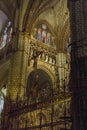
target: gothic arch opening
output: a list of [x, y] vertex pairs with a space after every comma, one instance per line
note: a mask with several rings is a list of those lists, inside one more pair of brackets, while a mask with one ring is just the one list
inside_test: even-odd
[[55, 34], [54, 34], [52, 26], [45, 20], [40, 20], [42, 21], [36, 22], [36, 23], [33, 27], [31, 33], [31, 37], [34, 39], [39, 41], [39, 42], [47, 44], [47, 45], [52, 47], [56, 47], [55, 44]]
[[41, 69], [37, 69], [36, 71], [32, 71], [29, 75], [27, 81], [26, 95], [32, 99], [30, 100], [39, 100], [40, 101], [50, 96], [52, 88], [53, 84], [52, 86], [52, 81], [50, 77], [46, 72]]

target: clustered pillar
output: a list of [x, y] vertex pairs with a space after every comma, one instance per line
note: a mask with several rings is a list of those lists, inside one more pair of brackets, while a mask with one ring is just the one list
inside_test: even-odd
[[12, 55], [11, 62], [10, 71], [8, 79], [8, 85], [7, 96], [11, 98], [11, 100], [15, 101], [15, 100], [17, 97], [18, 94], [19, 98], [22, 98], [23, 97], [25, 93], [25, 88], [26, 84], [25, 80], [26, 82], [26, 74], [28, 58], [28, 52], [29, 44], [26, 44], [29, 42], [29, 38], [27, 38], [25, 33], [19, 32], [18, 42], [18, 46], [16, 50], [17, 51], [12, 52], [15, 54]]
[[87, 128], [87, 37], [86, 39], [87, 31], [87, 9], [86, 11], [87, 5], [87, 0], [69, 0], [68, 2], [70, 15], [71, 33], [71, 42], [70, 44], [72, 49], [71, 50], [71, 80], [70, 85], [72, 93], [72, 104], [71, 108], [72, 114], [72, 130], [86, 130]]

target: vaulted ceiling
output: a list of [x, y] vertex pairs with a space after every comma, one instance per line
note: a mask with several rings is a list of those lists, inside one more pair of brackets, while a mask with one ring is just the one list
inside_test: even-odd
[[67, 6], [67, 0], [50, 0], [52, 1], [46, 0], [33, 0], [31, 4], [31, 2], [30, 0], [25, 14], [23, 26], [23, 29], [26, 30], [26, 31], [31, 33], [32, 29], [35, 24], [38, 24], [42, 22], [46, 23], [50, 28], [50, 29], [54, 35], [56, 40], [55, 40], [57, 45], [57, 49], [60, 50], [64, 50], [67, 43], [68, 39], [70, 35], [69, 22], [69, 12]]
[[[65, 43], [66, 43], [68, 39], [70, 34], [69, 23], [69, 15], [67, 5], [67, 0], [19, 0], [0, 0], [0, 10], [2, 10], [8, 17], [12, 22], [16, 19], [15, 18], [16, 9], [21, 6], [21, 11], [23, 15], [23, 26], [22, 24], [23, 30], [26, 30], [27, 32], [31, 32], [33, 26], [38, 23], [42, 21], [45, 21], [49, 26], [55, 36], [57, 44], [57, 47], [61, 49], [60, 50], [63, 48], [65, 48]], [[2, 19], [1, 16], [0, 19]]]
[[12, 20], [13, 19], [16, 7], [16, 0], [0, 0], [0, 9], [7, 15], [10, 20]]
[[[22, 29], [26, 31], [31, 33], [32, 29], [33, 28], [35, 24], [40, 24], [38, 23], [45, 22], [50, 28], [50, 29], [54, 35], [56, 40], [56, 43], [58, 51], [62, 50], [63, 52], [64, 50], [66, 45], [69, 37], [70, 36], [69, 19], [69, 15], [67, 5], [67, 0], [0, 0], [0, 31], [4, 25], [4, 24], [8, 19], [13, 22], [15, 21], [15, 17], [16, 9], [20, 8], [21, 5], [21, 7], [20, 11], [21, 11], [22, 19], [21, 16], [20, 19], [21, 22], [22, 20]], [[7, 72], [7, 70], [2, 70], [4, 71], [3, 74], [5, 75]], [[1, 72], [0, 75], [2, 75]]]

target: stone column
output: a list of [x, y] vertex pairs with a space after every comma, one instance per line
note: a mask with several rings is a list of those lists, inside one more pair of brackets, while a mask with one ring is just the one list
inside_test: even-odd
[[68, 0], [69, 4], [70, 19], [71, 29], [71, 80], [70, 85], [72, 93], [72, 104], [71, 108], [72, 114], [72, 130], [86, 130], [87, 128], [87, 37], [86, 39], [87, 33], [87, 0]]
[[17, 94], [20, 98], [24, 96], [24, 93], [26, 85], [26, 72], [28, 59], [29, 45], [29, 38], [27, 38], [26, 34], [21, 32], [19, 32], [18, 43], [18, 49], [17, 47], [16, 51], [14, 51], [11, 59], [11, 63], [9, 75], [8, 79], [8, 83], [7, 96], [11, 98], [11, 100], [15, 100], [17, 96]]

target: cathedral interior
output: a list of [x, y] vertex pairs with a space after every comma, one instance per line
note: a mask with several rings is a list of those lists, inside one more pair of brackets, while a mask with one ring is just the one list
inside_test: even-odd
[[0, 0], [0, 130], [87, 130], [87, 59], [87, 23], [87, 0]]

